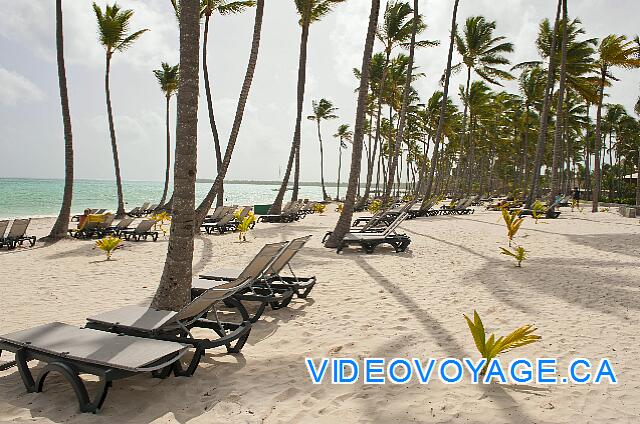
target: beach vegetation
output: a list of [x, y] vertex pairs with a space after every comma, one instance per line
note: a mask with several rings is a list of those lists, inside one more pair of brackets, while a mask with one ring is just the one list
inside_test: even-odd
[[251, 210], [242, 220], [237, 226], [237, 230], [239, 234], [239, 240], [243, 242], [247, 242], [246, 236], [250, 230], [254, 227], [254, 223], [256, 222], [256, 218], [253, 212]]
[[475, 309], [472, 321], [468, 316], [463, 314], [473, 338], [477, 350], [486, 361], [485, 365], [482, 370], [481, 374], [485, 373], [490, 362], [499, 355], [508, 351], [540, 341], [542, 337], [533, 333], [538, 330], [532, 325], [528, 324], [520, 327], [505, 336], [496, 337], [492, 332], [488, 337], [483, 323], [478, 313]]
[[508, 248], [500, 247], [502, 254], [512, 257], [517, 261], [517, 267], [521, 267], [521, 263], [527, 258], [527, 251], [521, 246], [517, 246], [514, 248]]
[[96, 241], [95, 244], [97, 248], [105, 252], [107, 260], [111, 260], [112, 252], [121, 245], [123, 241], [120, 238], [109, 235], [105, 237]]
[[322, 203], [315, 203], [313, 206], [313, 208], [314, 212], [319, 213], [321, 214], [325, 212], [326, 208], [326, 205]]
[[375, 200], [371, 201], [367, 208], [368, 211], [373, 214], [379, 213], [382, 207], [382, 201], [379, 199], [373, 199]]
[[511, 244], [520, 227], [524, 221], [524, 219], [518, 217], [520, 211], [516, 210], [511, 212], [506, 208], [502, 208], [502, 217], [505, 224], [507, 230], [507, 234], [509, 241], [509, 245], [511, 248]]

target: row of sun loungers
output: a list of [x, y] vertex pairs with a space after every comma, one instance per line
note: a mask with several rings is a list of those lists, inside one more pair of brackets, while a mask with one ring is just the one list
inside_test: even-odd
[[15, 249], [19, 244], [21, 247], [26, 240], [32, 248], [36, 242], [36, 236], [27, 236], [26, 232], [31, 220], [32, 219], [15, 219], [8, 232], [6, 231], [9, 227], [10, 220], [0, 220], [0, 248], [6, 246], [10, 250]]
[[280, 214], [273, 214], [261, 215], [256, 222], [277, 223], [286, 223], [296, 221], [303, 218], [308, 214], [313, 214], [315, 211], [315, 204], [318, 202], [305, 202], [301, 200], [293, 202], [288, 202], [282, 209]]
[[[212, 234], [216, 232], [223, 234], [227, 232], [234, 232], [251, 211], [253, 207], [249, 206], [244, 206], [236, 216], [237, 205], [233, 206], [223, 206], [217, 207], [215, 211], [210, 215], [206, 217], [204, 222], [201, 227], [208, 234]], [[255, 224], [255, 221], [251, 226], [252, 229]]]
[[157, 209], [159, 205], [158, 204], [154, 204], [150, 205], [150, 204], [151, 203], [147, 202], [142, 205], [143, 206], [138, 207], [134, 207], [131, 211], [127, 212], [127, 215], [133, 217], [141, 217], [146, 216], [152, 213]]
[[[224, 347], [230, 352], [240, 352], [249, 336], [252, 323], [256, 321], [268, 306], [275, 309], [287, 306], [293, 296], [306, 297], [316, 283], [315, 277], [283, 277], [279, 274], [310, 238], [307, 236], [287, 242], [267, 244], [243, 270], [218, 269], [195, 281], [192, 291], [193, 300], [177, 312], [136, 306], [129, 306], [88, 317], [84, 329], [58, 322], [54, 322], [0, 336], [0, 353], [5, 350], [15, 353], [15, 362], [3, 365], [3, 369], [16, 364], [27, 392], [41, 392], [46, 378], [53, 371], [60, 374], [72, 385], [82, 412], [95, 412], [102, 407], [113, 381], [148, 372], [159, 378], [166, 378], [172, 373], [176, 376], [191, 376], [195, 372], [204, 353], [209, 349]], [[223, 304], [233, 307], [240, 313], [241, 322], [228, 322], [219, 320], [218, 307]], [[95, 375], [100, 380], [99, 389], [92, 400], [89, 396], [81, 374]], [[45, 363], [35, 379], [27, 363], [32, 359]], [[260, 302], [258, 309], [251, 317], [243, 305], [248, 302]], [[206, 337], [194, 335], [191, 330], [196, 328], [209, 330]], [[188, 350], [194, 350], [194, 354], [186, 364], [181, 363]]]
[[81, 227], [69, 230], [69, 234], [76, 238], [89, 238], [96, 237], [101, 238], [109, 235], [122, 238], [126, 240], [131, 240], [135, 241], [151, 239], [157, 241], [159, 233], [153, 229], [157, 222], [150, 219], [141, 220], [135, 228], [129, 228], [136, 218], [124, 218], [117, 225], [112, 225], [115, 217], [111, 214], [104, 215], [89, 215], [85, 224]]

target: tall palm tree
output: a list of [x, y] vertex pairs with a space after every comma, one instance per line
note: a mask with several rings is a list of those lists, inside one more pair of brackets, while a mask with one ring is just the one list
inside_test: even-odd
[[297, 12], [300, 17], [299, 23], [301, 27], [301, 34], [299, 56], [297, 90], [297, 105], [296, 118], [292, 143], [286, 168], [282, 183], [275, 199], [270, 209], [270, 213], [279, 213], [281, 209], [284, 197], [289, 181], [293, 165], [295, 159], [295, 164], [292, 199], [297, 200], [299, 185], [299, 161], [301, 133], [301, 125], [306, 79], [307, 48], [309, 32], [309, 28], [312, 23], [320, 20], [331, 11], [336, 4], [341, 3], [346, 0], [294, 0]]
[[341, 124], [338, 128], [336, 133], [332, 136], [339, 139], [339, 144], [338, 148], [339, 152], [338, 171], [337, 176], [337, 187], [336, 200], [340, 200], [340, 182], [341, 178], [342, 156], [342, 150], [348, 147], [346, 143], [347, 142], [351, 143], [353, 140], [353, 132], [349, 128], [349, 124]]
[[170, 105], [170, 100], [178, 88], [179, 70], [179, 65], [172, 66], [163, 61], [161, 64], [161, 68], [153, 71], [156, 78], [165, 97], [166, 105], [166, 158], [165, 179], [163, 193], [158, 208], [162, 208], [166, 200], [168, 191], [171, 154]]
[[218, 171], [216, 178], [209, 191], [196, 210], [196, 229], [202, 224], [226, 175], [239, 134], [244, 113], [257, 63], [260, 44], [262, 24], [263, 21], [265, 0], [257, 0], [251, 48], [248, 62], [238, 101], [235, 115], [221, 167]]
[[338, 110], [329, 100], [323, 98], [317, 102], [312, 100], [313, 115], [307, 116], [307, 119], [317, 122], [317, 132], [320, 150], [320, 160], [321, 182], [323, 197], [325, 200], [329, 197], [326, 191], [324, 177], [323, 143], [321, 133], [321, 121], [324, 120], [336, 119], [339, 117], [334, 113]]
[[115, 171], [118, 202], [116, 217], [123, 217], [125, 213], [121, 174], [111, 100], [110, 87], [110, 70], [112, 57], [115, 52], [122, 52], [132, 45], [147, 29], [144, 29], [129, 33], [130, 20], [135, 12], [127, 9], [123, 10], [115, 3], [111, 6], [107, 4], [104, 11], [94, 2], [93, 7], [97, 19], [99, 40], [106, 52], [105, 58], [106, 62], [105, 73], [105, 91], [109, 130]]
[[604, 96], [604, 90], [611, 79], [615, 79], [611, 73], [611, 69], [617, 67], [628, 69], [640, 68], [640, 45], [636, 44], [634, 40], [629, 40], [626, 36], [613, 34], [602, 39], [598, 47], [598, 52], [597, 63], [599, 67], [600, 77], [598, 86], [599, 92], [596, 120], [595, 139], [596, 143], [595, 154], [595, 168], [594, 172], [595, 186], [593, 194], [593, 199], [592, 212], [598, 211], [601, 182], [600, 145], [601, 140], [602, 112], [602, 108]]
[[199, 77], [199, 4], [197, 0], [182, 0], [180, 14], [180, 75], [177, 98], [177, 125], [174, 176], [174, 190], [171, 229], [164, 270], [158, 287], [151, 304], [154, 308], [166, 310], [178, 310], [190, 301], [194, 239], [194, 211], [197, 158], [197, 124]]
[[[482, 16], [474, 16], [466, 19], [462, 34], [456, 33], [456, 46], [459, 53], [462, 57], [462, 62], [453, 68], [458, 69], [462, 66], [466, 67], [466, 74], [465, 97], [468, 99], [472, 73], [472, 69], [482, 79], [496, 85], [501, 85], [499, 79], [511, 80], [514, 76], [496, 67], [500, 65], [507, 65], [511, 62], [503, 54], [513, 52], [513, 44], [505, 41], [503, 36], [493, 37], [496, 26], [496, 21], [488, 21]], [[468, 105], [465, 103], [463, 113], [463, 127], [461, 135], [461, 144], [460, 149], [464, 149], [467, 126]], [[472, 165], [467, 157], [467, 168]]]
[[389, 171], [387, 181], [386, 189], [382, 202], [386, 204], [392, 189], [398, 162], [398, 158], [403, 142], [404, 129], [406, 120], [406, 115], [410, 97], [412, 77], [416, 43], [416, 38], [419, 28], [423, 30], [425, 25], [421, 24], [420, 16], [418, 12], [418, 0], [414, 0], [412, 12], [413, 13], [412, 24], [412, 30], [409, 45], [409, 55], [405, 73], [406, 73], [398, 126], [394, 146], [394, 150], [390, 158]]
[[380, 5], [380, 0], [371, 0], [371, 7], [366, 38], [365, 40], [361, 71], [360, 85], [358, 91], [358, 99], [356, 113], [355, 129], [353, 139], [353, 148], [349, 181], [342, 214], [341, 214], [333, 232], [325, 244], [325, 247], [336, 248], [350, 228], [355, 204], [355, 199], [360, 177], [362, 154], [365, 131], [367, 98], [369, 86], [370, 65], [372, 56], [379, 13]]
[[[440, 144], [442, 139], [445, 120], [445, 114], [447, 106], [447, 101], [441, 101], [438, 123], [434, 144], [434, 149], [431, 161], [431, 165], [424, 193], [423, 207], [426, 206], [431, 196], [435, 171], [438, 163], [438, 159]], [[447, 64], [444, 75], [443, 99], [448, 99], [449, 84], [452, 66], [452, 58], [457, 25], [456, 22], [459, 0], [455, 0], [452, 13], [452, 18], [450, 32], [450, 41], [448, 53]], [[425, 162], [426, 165], [426, 157]]]
[[540, 116], [540, 120], [534, 165], [532, 175], [531, 187], [526, 202], [526, 207], [531, 208], [535, 199], [538, 195], [539, 189], [540, 171], [544, 157], [548, 128], [548, 121], [551, 103], [551, 96], [555, 82], [556, 57], [557, 43], [557, 37], [560, 21], [560, 15], [562, 7], [562, 0], [558, 0], [551, 43], [549, 50], [549, 62], [543, 100], [543, 107]]
[[[215, 119], [210, 82], [210, 77], [207, 58], [209, 25], [212, 14], [216, 11], [222, 15], [236, 14], [244, 12], [247, 8], [255, 6], [255, 1], [251, 0], [227, 2], [226, 0], [201, 0], [200, 7], [200, 16], [205, 18], [202, 46], [202, 64], [206, 98], [208, 109], [208, 117], [214, 141], [217, 169], [218, 171], [222, 166], [222, 157], [220, 139]], [[224, 203], [224, 184], [221, 183], [217, 195], [217, 203], [219, 207]], [[174, 8], [176, 7], [174, 2]]]
[[72, 131], [65, 67], [64, 58], [63, 21], [62, 0], [56, 0], [56, 45], [58, 77], [64, 136], [65, 150], [65, 179], [62, 203], [60, 211], [49, 235], [48, 239], [53, 240], [65, 237], [67, 233], [72, 200], [74, 171], [73, 166], [73, 154]]

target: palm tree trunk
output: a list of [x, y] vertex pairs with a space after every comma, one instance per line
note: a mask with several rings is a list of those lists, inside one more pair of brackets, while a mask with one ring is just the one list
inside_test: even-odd
[[451, 72], [452, 57], [454, 48], [457, 11], [458, 10], [459, 0], [455, 0], [452, 14], [452, 18], [450, 32], [450, 41], [444, 82], [442, 103], [440, 106], [439, 117], [434, 144], [434, 150], [431, 160], [431, 164], [424, 194], [423, 206], [425, 206], [432, 194], [432, 191], [435, 169], [438, 163], [439, 149], [443, 134], [446, 108], [448, 98], [449, 84]]
[[323, 143], [321, 135], [320, 120], [317, 120], [317, 133], [319, 142], [320, 156], [321, 185], [322, 189], [323, 196], [323, 200], [327, 200], [328, 196], [326, 192], [324, 176], [324, 166], [323, 147]]
[[636, 197], [636, 206], [640, 207], [640, 149], [638, 149], [637, 168], [636, 191], [635, 193]]
[[532, 178], [531, 189], [527, 198], [526, 207], [530, 209], [539, 191], [539, 187], [540, 171], [544, 157], [547, 138], [549, 112], [550, 110], [551, 96], [555, 82], [555, 70], [556, 66], [555, 59], [555, 55], [557, 43], [557, 33], [559, 26], [560, 13], [563, 0], [558, 0], [557, 8], [550, 52], [549, 53], [549, 66], [545, 90], [542, 113], [540, 115], [540, 128], [536, 148], [536, 153]]
[[118, 151], [116, 137], [110, 94], [110, 68], [112, 53], [108, 51], [106, 55], [105, 84], [106, 103], [107, 109], [109, 130], [113, 157], [115, 171], [118, 205], [117, 207], [116, 218], [121, 218], [125, 216], [124, 201]]
[[380, 0], [371, 0], [371, 8], [362, 62], [360, 84], [358, 92], [358, 99], [354, 132], [352, 157], [349, 181], [343, 211], [332, 234], [326, 242], [324, 247], [336, 248], [341, 243], [344, 236], [350, 229], [355, 203], [355, 197], [361, 169], [362, 151], [363, 147], [366, 116], [366, 102], [369, 84], [370, 72], [370, 66], [377, 25], [380, 6]]
[[[280, 213], [282, 204], [289, 180], [293, 164], [295, 159], [295, 168], [293, 185], [292, 200], [297, 200], [298, 195], [299, 175], [299, 162], [301, 130], [301, 123], [305, 90], [307, 49], [309, 30], [309, 10], [303, 12], [303, 18], [300, 45], [298, 73], [297, 96], [297, 112], [293, 140], [285, 174], [279, 190], [275, 199], [270, 209], [269, 213], [274, 214]], [[304, 7], [308, 9], [310, 6], [307, 0]]]
[[336, 201], [339, 201], [340, 197], [340, 187], [342, 159], [342, 137], [340, 137], [339, 142], [339, 147], [338, 145], [339, 151], [339, 161], [338, 165], [337, 184], [337, 188]]
[[166, 96], [166, 162], [165, 177], [163, 193], [159, 204], [158, 208], [162, 208], [166, 199], [168, 192], [169, 179], [170, 167], [171, 151], [170, 132], [170, 96]]
[[556, 111], [556, 122], [554, 130], [554, 138], [552, 162], [551, 175], [551, 191], [550, 189], [548, 204], [553, 204], [555, 198], [559, 193], [560, 189], [558, 169], [561, 165], [562, 140], [563, 128], [563, 113], [565, 90], [567, 53], [568, 35], [568, 19], [567, 0], [562, 0], [563, 27], [562, 38], [561, 54], [560, 77]]
[[595, 155], [594, 186], [592, 205], [592, 212], [598, 212], [600, 192], [601, 188], [601, 171], [600, 156], [602, 143], [601, 132], [602, 111], [602, 107], [604, 96], [604, 89], [606, 81], [606, 75], [607, 69], [606, 65], [603, 65], [601, 71], [601, 75], [599, 91], [599, 96], [597, 110], [595, 137], [594, 136], [596, 145], [594, 149]]
[[391, 193], [400, 154], [404, 140], [404, 129], [405, 125], [407, 108], [408, 108], [411, 88], [413, 65], [415, 54], [415, 43], [419, 19], [418, 8], [418, 0], [413, 0], [413, 17], [414, 21], [409, 50], [409, 56], [407, 65], [406, 78], [403, 95], [402, 105], [400, 111], [400, 117], [395, 141], [394, 150], [390, 159], [388, 183], [386, 189], [383, 199], [383, 203], [386, 204]]
[[528, 100], [525, 105], [524, 127], [522, 161], [522, 195], [525, 196], [527, 195], [528, 169], [529, 147], [529, 116], [530, 106]]
[[466, 175], [466, 165], [469, 159], [470, 150], [467, 146], [466, 158], [464, 154], [465, 140], [467, 134], [468, 112], [469, 111], [468, 104], [468, 100], [470, 87], [471, 71], [471, 67], [467, 66], [467, 75], [465, 89], [465, 94], [462, 127], [462, 132], [460, 138], [460, 156], [458, 162], [458, 177], [456, 194], [460, 194], [462, 190], [462, 186], [464, 182], [464, 175]]
[[[202, 61], [206, 98], [208, 109], [208, 116], [212, 134], [213, 136], [217, 168], [217, 173], [221, 169], [222, 163], [221, 146], [215, 118], [211, 92], [207, 58], [208, 37], [209, 27], [210, 13], [205, 15], [205, 20], [202, 49]], [[222, 206], [224, 203], [224, 183], [221, 182], [218, 189], [217, 196], [217, 206]]]
[[199, 228], [206, 216], [218, 191], [219, 187], [225, 178], [238, 137], [240, 129], [256, 66], [258, 57], [262, 24], [264, 12], [264, 0], [257, 0], [256, 10], [252, 40], [252, 44], [247, 67], [236, 110], [234, 120], [225, 152], [221, 168], [210, 190], [196, 210], [196, 228]]
[[197, 161], [197, 138], [198, 130], [197, 123], [199, 80], [199, 0], [182, 0], [180, 16], [180, 75], [177, 98], [177, 126], [174, 177], [174, 188], [172, 222], [165, 265], [161, 280], [151, 305], [154, 308], [166, 310], [178, 310], [190, 301], [194, 239], [194, 216], [195, 188]]
[[74, 168], [71, 118], [70, 115], [69, 104], [64, 57], [63, 23], [62, 0], [56, 0], [56, 45], [58, 77], [63, 126], [65, 149], [65, 180], [61, 207], [57, 218], [47, 239], [53, 240], [65, 237], [67, 233], [69, 224], [73, 190]]
[[373, 178], [373, 171], [377, 150], [377, 142], [372, 143], [372, 138], [371, 129], [373, 121], [373, 113], [370, 117], [368, 140], [369, 146], [368, 151], [367, 172], [365, 186], [365, 190], [363, 196], [359, 200], [356, 209], [362, 209], [369, 196]]

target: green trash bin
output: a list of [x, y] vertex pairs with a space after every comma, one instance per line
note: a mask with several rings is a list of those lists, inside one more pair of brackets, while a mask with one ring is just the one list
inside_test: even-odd
[[254, 205], [254, 213], [257, 215], [264, 215], [268, 214], [268, 212], [272, 205], [270, 204], [266, 204], [268, 205]]

